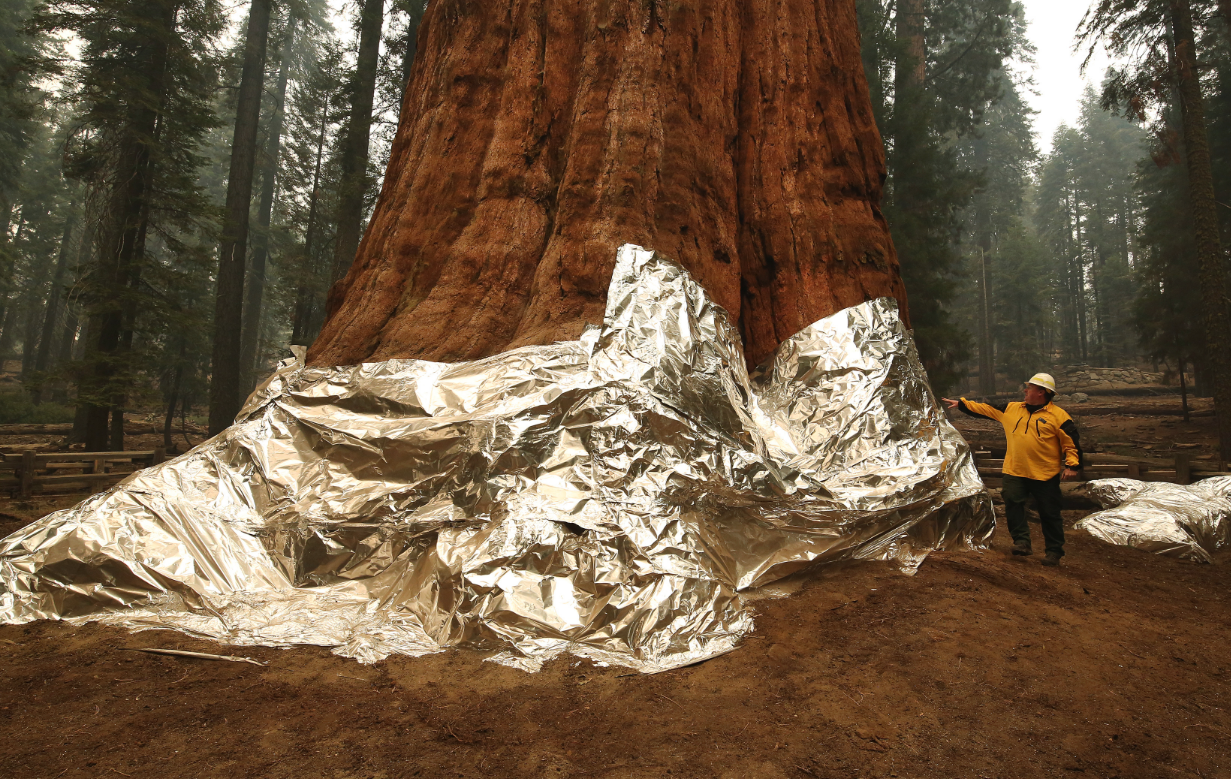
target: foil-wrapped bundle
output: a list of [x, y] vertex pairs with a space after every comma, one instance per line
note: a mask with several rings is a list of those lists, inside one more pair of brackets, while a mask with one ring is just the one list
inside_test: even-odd
[[250, 398], [233, 427], [182, 456], [135, 474], [114, 488], [23, 528], [0, 544], [0, 619], [12, 623], [44, 618], [95, 620], [135, 628], [173, 628], [235, 644], [332, 646], [338, 654], [373, 663], [391, 653], [418, 655], [457, 645], [493, 651], [496, 660], [529, 670], [563, 651], [652, 673], [726, 652], [754, 626], [741, 593], [810, 566], [850, 559], [888, 560], [911, 572], [930, 550], [984, 547], [995, 525], [993, 511], [966, 444], [939, 410], [894, 300], [873, 300], [819, 321], [782, 344], [771, 361], [749, 376], [738, 335], [725, 314], [677, 264], [636, 246], [620, 249], [603, 326], [591, 326], [578, 341], [522, 348], [474, 362], [448, 364], [405, 359], [325, 369], [288, 359]]
[[1158, 482], [1145, 482], [1127, 478], [1105, 479], [1088, 482], [1085, 489], [1104, 509], [1082, 519], [1074, 525], [1108, 543], [1133, 547], [1160, 554], [1207, 563], [1215, 562], [1212, 554], [1228, 547], [1231, 542], [1231, 477], [1221, 476], [1206, 479], [1187, 485]]

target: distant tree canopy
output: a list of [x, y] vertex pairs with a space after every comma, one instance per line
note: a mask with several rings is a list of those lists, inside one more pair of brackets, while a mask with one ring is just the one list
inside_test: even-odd
[[[889, 160], [885, 207], [911, 298], [914, 330], [934, 385], [942, 391], [966, 375], [966, 390], [988, 394], [1011, 390], [1034, 371], [1068, 363], [1126, 364], [1142, 359], [1167, 362], [1173, 370], [1195, 363], [1200, 385], [1213, 389], [1209, 333], [1203, 332], [1201, 293], [1214, 283], [1198, 280], [1197, 241], [1188, 179], [1176, 39], [1178, 0], [1107, 0], [1095, 6], [1082, 30], [1086, 41], [1109, 40], [1127, 66], [1108, 72], [1100, 92], [1086, 91], [1077, 127], [1060, 127], [1045, 154], [1035, 148], [1030, 110], [1023, 99], [1032, 62], [1019, 4], [989, 1], [957, 6], [920, 0], [859, 0], [864, 60]], [[1225, 19], [1211, 2], [1192, 6], [1201, 98], [1208, 104], [1209, 139], [1216, 199], [1224, 204], [1231, 193], [1231, 44]], [[1231, 208], [1218, 214], [1219, 230], [1226, 237]], [[1147, 106], [1159, 107], [1145, 122]]]
[[[121, 448], [124, 410], [163, 405], [170, 444], [173, 416], [201, 408], [213, 375], [214, 297], [223, 200], [227, 189], [243, 34], [224, 50], [229, 22], [215, 0], [15, 0], [0, 11], [0, 281], [0, 359], [21, 358], [21, 377], [35, 403], [54, 399], [79, 405], [77, 436], [92, 448]], [[352, 36], [335, 32], [323, 0], [287, 0], [273, 8], [254, 155], [249, 248], [244, 257], [244, 349], [230, 358], [242, 365], [239, 393], [244, 393], [293, 342], [309, 343], [321, 326], [337, 222], [341, 145], [356, 87], [346, 50]], [[371, 92], [385, 96], [374, 114], [379, 128], [393, 125], [424, 1], [404, 0], [387, 9], [385, 53]], [[381, 130], [364, 160], [361, 197], [370, 207], [391, 136]]]

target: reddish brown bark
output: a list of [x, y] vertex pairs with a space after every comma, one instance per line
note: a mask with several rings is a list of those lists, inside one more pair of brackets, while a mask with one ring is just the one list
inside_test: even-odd
[[469, 360], [516, 346], [576, 338], [586, 323], [601, 323], [616, 248], [627, 241], [654, 248], [680, 262], [739, 323], [750, 364], [761, 361], [785, 338], [823, 316], [873, 297], [894, 296], [906, 307], [897, 261], [879, 205], [885, 163], [860, 60], [854, 5], [850, 0], [705, 0], [688, 4], [651, 0], [511, 0], [501, 3], [443, 0], [431, 3], [424, 19], [406, 105], [378, 205], [349, 274], [331, 290], [329, 319], [308, 356], [318, 366], [399, 357]]

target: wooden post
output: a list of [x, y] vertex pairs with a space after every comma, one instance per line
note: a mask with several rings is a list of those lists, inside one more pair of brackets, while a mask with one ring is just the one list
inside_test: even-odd
[[1176, 484], [1187, 485], [1191, 483], [1191, 455], [1185, 453], [1175, 455]]
[[1141, 466], [1137, 463], [1129, 463], [1127, 467], [1128, 471], [1128, 478], [1139, 480], [1142, 480]]
[[35, 454], [33, 450], [25, 450], [22, 455], [22, 462], [20, 474], [20, 496], [23, 498], [28, 498], [32, 496], [34, 482], [35, 464]]
[[150, 464], [152, 466], [162, 463], [166, 458], [166, 454], [165, 447], [161, 445], [155, 447]]

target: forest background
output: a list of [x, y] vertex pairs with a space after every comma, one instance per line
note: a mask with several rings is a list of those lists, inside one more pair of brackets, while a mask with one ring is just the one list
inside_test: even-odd
[[[322, 325], [326, 291], [349, 267], [384, 171], [427, 2], [420, 0], [361, 0], [336, 13], [322, 0], [253, 0], [251, 7], [229, 8], [214, 0], [8, 0], [0, 12], [0, 359], [20, 362], [20, 389], [0, 396], [0, 421], [75, 421], [74, 437], [92, 449], [123, 449], [125, 410], [159, 408], [168, 442], [175, 422], [208, 409], [211, 433], [226, 427], [242, 398], [294, 344], [310, 344]], [[1002, 0], [856, 0], [865, 69], [889, 164], [883, 207], [900, 257], [919, 349], [936, 391], [1011, 392], [1034, 371], [1079, 363], [1109, 367], [1147, 363], [1174, 374], [1191, 365], [1199, 395], [1211, 392], [1218, 371], [1201, 297], [1203, 277], [1189, 175], [1192, 114], [1182, 97], [1184, 34], [1173, 22], [1176, 3], [1190, 9], [1198, 86], [1204, 109], [1222, 247], [1231, 224], [1231, 49], [1225, 2], [1102, 2], [1083, 25], [1086, 49], [1106, 40], [1119, 56], [1098, 90], [1086, 90], [1076, 126], [1060, 125], [1045, 152], [1036, 146], [1029, 103], [1033, 56], [1020, 3]], [[1229, 263], [1219, 247], [1216, 270], [1225, 287]]]

